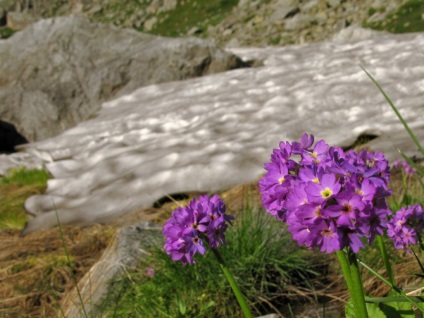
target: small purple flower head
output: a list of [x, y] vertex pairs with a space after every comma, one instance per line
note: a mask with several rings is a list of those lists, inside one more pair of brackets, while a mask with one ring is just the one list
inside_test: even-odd
[[197, 253], [203, 255], [206, 251], [205, 243], [212, 248], [216, 248], [222, 244], [226, 244], [224, 233], [228, 227], [227, 223], [231, 223], [233, 217], [224, 213], [227, 211], [224, 203], [217, 194], [212, 197], [204, 195], [197, 199], [193, 199], [186, 207], [179, 207], [172, 213], [172, 217], [168, 219], [164, 225], [162, 233], [166, 236], [166, 240], [164, 248], [167, 254], [171, 256], [172, 260], [179, 261], [184, 265], [188, 263], [195, 264], [193, 257]]
[[299, 244], [312, 249], [317, 248], [324, 252], [330, 253], [348, 246], [356, 253], [364, 246], [364, 241], [372, 242], [376, 235], [382, 235], [387, 227], [387, 218], [390, 212], [385, 200], [392, 193], [387, 187], [389, 183], [389, 169], [387, 161], [382, 153], [372, 153], [365, 151], [358, 153], [352, 150], [345, 152], [342, 148], [330, 147], [323, 139], [313, 145], [315, 136], [304, 134], [299, 142], [280, 142], [280, 149], [274, 150], [271, 156], [271, 161], [265, 164], [266, 174], [259, 182], [263, 205], [269, 213], [288, 225], [288, 230]]
[[412, 176], [416, 173], [416, 169], [411, 166], [406, 160], [401, 160], [397, 159], [393, 164], [393, 168], [397, 168], [402, 169], [404, 174], [408, 176]]
[[418, 204], [414, 204], [414, 205], [406, 207], [402, 207], [399, 211], [397, 211], [388, 224], [388, 229], [387, 234], [393, 241], [396, 249], [404, 249], [409, 252], [408, 246], [418, 243], [421, 238], [421, 234], [424, 227], [424, 212], [422, 206]]
[[152, 277], [156, 274], [155, 273], [154, 269], [149, 267], [149, 268], [146, 269], [146, 274], [147, 276]]

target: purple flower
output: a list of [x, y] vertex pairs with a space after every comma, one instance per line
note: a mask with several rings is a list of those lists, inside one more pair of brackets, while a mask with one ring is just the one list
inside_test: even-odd
[[388, 229], [387, 234], [393, 241], [396, 249], [404, 249], [410, 252], [408, 247], [417, 243], [421, 240], [421, 233], [423, 229], [424, 225], [424, 212], [422, 206], [418, 204], [414, 204], [414, 205], [406, 207], [402, 207], [399, 211], [397, 211], [388, 224]]
[[339, 235], [339, 231], [333, 223], [332, 221], [328, 222], [324, 220], [318, 221], [313, 230], [317, 233], [316, 246], [323, 252], [331, 253], [334, 251], [341, 249], [341, 239]]
[[154, 269], [153, 269], [149, 267], [149, 268], [146, 269], [146, 275], [150, 277], [152, 277], [156, 274], [155, 273]]
[[203, 255], [206, 251], [205, 243], [212, 248], [216, 248], [222, 244], [226, 244], [224, 233], [228, 227], [227, 223], [231, 223], [234, 217], [225, 214], [226, 208], [224, 203], [217, 194], [212, 197], [204, 195], [198, 198], [198, 200], [194, 199], [185, 207], [180, 207], [173, 211], [172, 217], [168, 219], [164, 225], [162, 233], [166, 236], [164, 249], [169, 256], [175, 261], [180, 261], [183, 265], [196, 263], [193, 258], [196, 253]]
[[338, 193], [342, 185], [336, 180], [336, 176], [333, 174], [324, 174], [319, 182], [320, 183], [309, 182], [305, 188], [309, 201], [318, 203], [322, 203], [326, 200], [329, 199]]
[[[296, 142], [293, 142], [292, 145], [293, 153], [296, 154], [300, 154], [305, 150], [307, 150], [313, 145], [314, 141], [314, 137], [311, 133], [310, 137], [308, 134], [304, 134], [301, 138], [301, 142], [300, 143]], [[280, 142], [280, 146], [282, 142]], [[289, 144], [288, 141], [287, 144]]]
[[350, 228], [355, 228], [359, 213], [361, 211], [365, 208], [365, 204], [360, 196], [350, 191], [343, 191], [335, 198], [338, 204], [331, 205], [328, 209], [328, 215], [336, 219], [336, 223], [338, 226], [342, 226]]
[[323, 162], [327, 157], [328, 150], [329, 146], [328, 145], [324, 140], [320, 140], [315, 146], [312, 151], [308, 151], [306, 150], [302, 152], [302, 159], [301, 163], [306, 164], [314, 163], [315, 164], [319, 164]]
[[382, 235], [387, 227], [387, 218], [390, 212], [385, 200], [392, 193], [387, 187], [389, 183], [389, 169], [387, 161], [382, 153], [372, 153], [365, 151], [358, 153], [352, 150], [345, 153], [341, 148], [331, 147], [323, 140], [318, 141], [314, 146], [314, 135], [303, 134], [300, 142], [280, 142], [280, 149], [274, 149], [270, 161], [264, 165], [266, 172], [259, 182], [263, 205], [270, 214], [287, 223], [289, 231], [298, 244], [311, 248], [316, 248], [328, 253], [348, 247], [357, 252], [364, 246], [363, 241], [372, 242], [376, 235]]

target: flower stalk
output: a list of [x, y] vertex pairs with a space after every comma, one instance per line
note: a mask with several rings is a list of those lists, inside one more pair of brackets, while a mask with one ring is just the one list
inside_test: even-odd
[[172, 260], [181, 262], [183, 265], [195, 263], [194, 256], [197, 254], [205, 254], [207, 246], [212, 251], [219, 263], [233, 291], [246, 318], [253, 318], [249, 310], [242, 294], [232, 275], [227, 267], [223, 258], [217, 250], [218, 246], [226, 244], [225, 233], [228, 226], [235, 217], [226, 214], [226, 208], [224, 203], [217, 194], [212, 197], [205, 195], [193, 200], [185, 207], [180, 207], [173, 211], [172, 217], [167, 220], [162, 231], [166, 238], [166, 240], [164, 248], [167, 254], [171, 256]]
[[221, 268], [223, 271], [236, 297], [245, 317], [247, 318], [251, 318], [253, 317], [245, 301], [244, 297], [241, 292], [234, 278], [229, 270], [226, 265], [224, 260], [219, 252], [215, 249], [211, 249], [211, 250], [215, 256], [219, 263]]
[[346, 281], [355, 310], [357, 317], [366, 318], [368, 317], [368, 315], [365, 302], [365, 298], [363, 289], [361, 276], [355, 254], [349, 249], [344, 250], [346, 251], [341, 250], [336, 252]]

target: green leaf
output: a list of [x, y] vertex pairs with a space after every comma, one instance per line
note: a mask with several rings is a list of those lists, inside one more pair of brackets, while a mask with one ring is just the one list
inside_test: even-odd
[[[407, 302], [394, 302], [392, 303], [382, 303], [381, 302], [380, 307], [387, 317], [392, 318], [415, 318], [416, 316], [413, 310], [412, 309], [412, 304]], [[397, 292], [391, 291], [388, 296], [397, 296]]]
[[367, 303], [366, 305], [368, 313], [368, 316], [374, 318], [392, 318], [391, 316], [387, 315], [379, 308], [378, 304], [374, 303]]
[[345, 317], [348, 318], [358, 318], [356, 317], [356, 313], [354, 307], [354, 306], [351, 300], [350, 300], [346, 303], [345, 308]]
[[[377, 303], [366, 303], [367, 313], [368, 311], [368, 316], [371, 318], [392, 318], [392, 316], [386, 316], [386, 315], [379, 307]], [[345, 310], [346, 318], [362, 318], [357, 315], [357, 312], [354, 307], [353, 303], [349, 300], [350, 301], [346, 303]]]

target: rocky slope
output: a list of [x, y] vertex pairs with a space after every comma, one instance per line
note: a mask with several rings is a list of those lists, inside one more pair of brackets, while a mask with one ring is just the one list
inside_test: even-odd
[[7, 34], [12, 30], [21, 29], [41, 18], [46, 18], [59, 15], [78, 14], [84, 15], [95, 21], [110, 23], [123, 27], [130, 27], [140, 31], [169, 36], [196, 36], [211, 39], [221, 46], [255, 46], [278, 45], [320, 41], [328, 38], [342, 29], [353, 24], [369, 24], [385, 20], [387, 16], [395, 12], [407, 0], [358, 0], [354, 1], [338, 0], [230, 0], [226, 1], [212, 0], [207, 1], [185, 0], [107, 0], [0, 0], [0, 25]]

